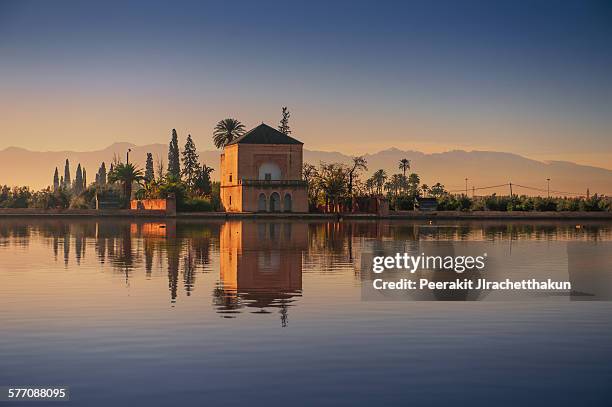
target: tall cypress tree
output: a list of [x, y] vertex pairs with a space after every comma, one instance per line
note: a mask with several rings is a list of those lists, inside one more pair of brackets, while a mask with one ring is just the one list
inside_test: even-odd
[[169, 144], [168, 159], [168, 177], [175, 180], [180, 180], [181, 173], [180, 168], [180, 156], [178, 142], [178, 138], [177, 133], [174, 128], [172, 131], [172, 136], [171, 140]]
[[87, 179], [86, 170], [83, 166], [82, 175], [83, 180], [82, 185], [82, 189], [85, 190], [87, 189]]
[[105, 163], [103, 161], [99, 169], [97, 179], [97, 183], [100, 185], [105, 185], [107, 182], [107, 173]]
[[195, 144], [192, 139], [191, 135], [188, 135], [184, 150], [182, 153], [183, 169], [182, 173], [189, 188], [192, 188], [195, 180], [196, 174], [199, 168], [199, 156], [198, 156]]
[[83, 184], [83, 180], [82, 171], [80, 163], [79, 163], [77, 167], [73, 189], [76, 194], [78, 194], [83, 191], [82, 190]]
[[69, 189], [71, 186], [70, 167], [68, 158], [67, 160], [66, 158], [65, 164], [64, 175], [64, 179], [63, 184], [64, 188]]
[[60, 183], [58, 169], [56, 166], [53, 179], [53, 188], [54, 192], [58, 190], [60, 186]]
[[145, 170], [145, 176], [146, 182], [150, 182], [154, 180], [154, 165], [153, 160], [152, 153], [147, 153], [146, 163]]

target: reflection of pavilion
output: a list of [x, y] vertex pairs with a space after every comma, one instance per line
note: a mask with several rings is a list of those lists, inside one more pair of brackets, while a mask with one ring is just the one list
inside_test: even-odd
[[220, 233], [220, 283], [215, 293], [215, 301], [220, 313], [231, 313], [242, 307], [258, 308], [260, 313], [268, 313], [267, 308], [280, 308], [282, 323], [286, 325], [287, 308], [296, 296], [301, 295], [302, 285], [302, 251], [306, 249], [308, 232], [307, 223], [277, 222], [229, 221], [222, 225]]

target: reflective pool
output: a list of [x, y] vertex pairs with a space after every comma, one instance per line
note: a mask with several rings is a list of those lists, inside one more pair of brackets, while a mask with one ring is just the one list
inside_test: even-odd
[[[144, 221], [77, 219], [4, 219], [0, 219], [0, 385], [69, 385], [72, 405], [97, 406], [120, 405], [356, 405], [604, 405], [612, 394], [612, 297], [612, 264], [605, 258], [595, 258], [591, 250], [612, 243], [612, 223], [514, 222], [423, 222], [181, 221]], [[412, 296], [396, 301], [378, 301], [363, 297], [362, 287], [370, 282], [371, 254], [379, 250], [438, 250], [456, 250], [466, 245], [484, 246], [495, 263], [495, 275], [554, 277], [571, 281], [574, 290], [556, 295], [532, 295], [521, 298], [500, 297], [496, 293], [472, 292], [456, 296], [436, 295]]]

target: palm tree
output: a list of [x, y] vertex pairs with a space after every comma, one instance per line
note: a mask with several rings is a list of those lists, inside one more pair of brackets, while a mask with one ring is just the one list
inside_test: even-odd
[[368, 178], [365, 183], [365, 187], [369, 194], [370, 195], [372, 195], [374, 191], [375, 183], [374, 179], [371, 177], [372, 178]]
[[112, 171], [108, 175], [108, 179], [110, 183], [121, 182], [123, 185], [123, 190], [125, 197], [128, 201], [131, 199], [132, 185], [135, 181], [139, 183], [145, 179], [143, 172], [132, 164], [117, 163], [114, 167]]
[[387, 174], [386, 173], [383, 169], [379, 169], [373, 174], [372, 178], [377, 189], [377, 194], [382, 194], [383, 187], [387, 178]]
[[402, 170], [404, 176], [406, 176], [406, 171], [411, 169], [411, 161], [408, 159], [404, 158], [399, 161], [399, 169]]
[[227, 118], [218, 122], [214, 129], [213, 134], [213, 139], [214, 143], [217, 148], [221, 148], [241, 136], [245, 133], [245, 128], [243, 124], [236, 119], [232, 118]]
[[427, 196], [428, 194], [429, 196], [430, 189], [428, 185], [426, 184], [422, 184], [421, 188], [423, 192], [423, 194]]

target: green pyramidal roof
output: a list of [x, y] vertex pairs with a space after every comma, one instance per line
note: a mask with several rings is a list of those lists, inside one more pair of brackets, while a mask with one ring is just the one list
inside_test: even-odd
[[263, 123], [249, 131], [240, 137], [227, 144], [227, 145], [240, 144], [287, 144], [302, 145], [303, 143]]

